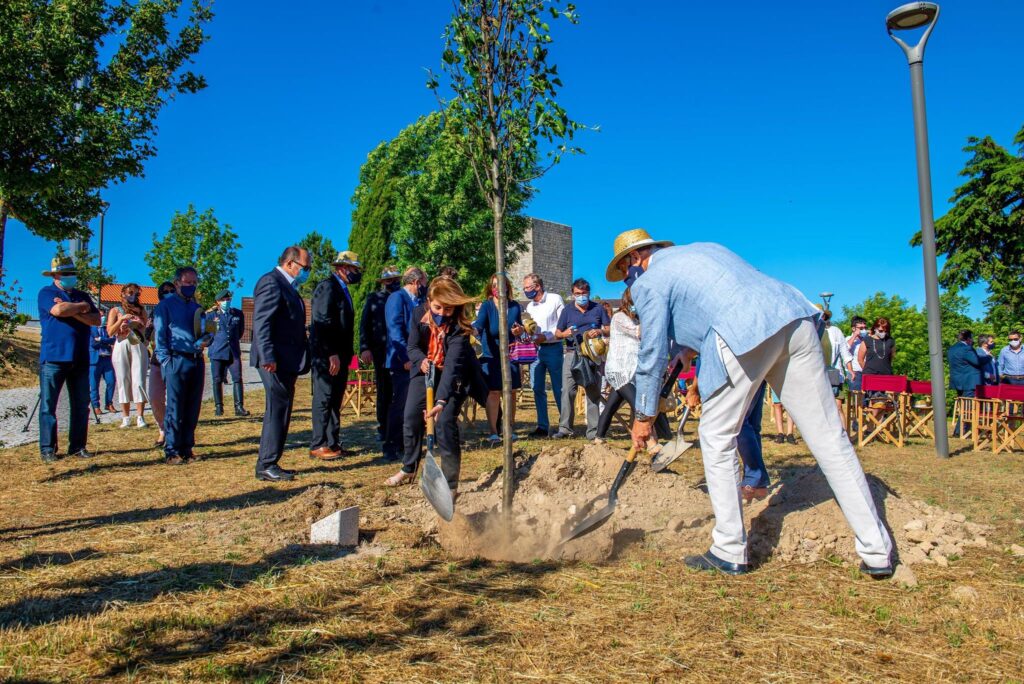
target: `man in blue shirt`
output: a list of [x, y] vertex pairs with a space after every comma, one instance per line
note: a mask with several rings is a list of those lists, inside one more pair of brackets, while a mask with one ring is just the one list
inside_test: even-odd
[[[555, 338], [566, 341], [562, 366], [562, 387], [559, 430], [551, 437], [557, 439], [572, 437], [575, 414], [575, 397], [580, 386], [572, 372], [573, 363], [578, 354], [577, 345], [585, 338], [595, 338], [609, 333], [610, 320], [604, 307], [590, 300], [591, 287], [588, 281], [579, 277], [572, 285], [572, 302], [563, 308], [556, 325]], [[583, 386], [586, 396], [587, 440], [596, 439], [601, 397], [599, 382]]]
[[998, 371], [1001, 383], [1013, 385], [1024, 385], [1024, 353], [1022, 349], [1021, 334], [1019, 330], [1012, 330], [1008, 336], [1008, 343], [1001, 351], [998, 358]]
[[[106, 329], [106, 314], [104, 310], [100, 320], [100, 325], [91, 327], [90, 360], [90, 395], [93, 412], [98, 418], [103, 409], [114, 413], [114, 408], [112, 404], [116, 379], [112, 362], [112, 349], [116, 339], [109, 335]], [[101, 404], [100, 400], [99, 387], [101, 379], [105, 384], [105, 401]]]
[[389, 296], [385, 308], [385, 318], [388, 334], [388, 343], [385, 362], [392, 378], [392, 395], [387, 429], [382, 447], [385, 460], [394, 461], [400, 458], [404, 448], [403, 428], [405, 408], [410, 378], [410, 363], [407, 350], [407, 343], [412, 312], [425, 298], [428, 283], [426, 274], [419, 268], [409, 267], [403, 275], [401, 288]]
[[176, 293], [162, 299], [153, 312], [155, 350], [166, 388], [166, 405], [164, 421], [165, 445], [165, 462], [172, 465], [180, 465], [199, 459], [194, 452], [195, 432], [201, 407], [204, 379], [203, 349], [209, 345], [211, 336], [205, 335], [205, 317], [201, 308], [194, 298], [198, 283], [197, 273], [192, 266], [177, 268], [174, 281]]
[[216, 416], [223, 416], [223, 388], [228, 372], [230, 372], [233, 388], [234, 416], [248, 416], [249, 412], [244, 408], [244, 381], [242, 372], [240, 340], [245, 327], [244, 313], [239, 309], [231, 306], [232, 292], [226, 288], [216, 295], [217, 305], [207, 313], [207, 319], [213, 321], [216, 328], [208, 353], [211, 365], [211, 377]]
[[995, 356], [991, 353], [995, 345], [995, 340], [992, 335], [984, 334], [979, 336], [977, 350], [978, 356], [981, 362], [981, 371], [983, 384], [990, 385], [996, 385], [999, 383], [997, 366]]
[[39, 436], [40, 455], [44, 462], [51, 463], [57, 459], [57, 402], [62, 387], [67, 383], [69, 403], [69, 443], [68, 454], [86, 458], [93, 456], [86, 448], [87, 444], [89, 415], [89, 348], [91, 327], [100, 324], [100, 314], [87, 294], [75, 288], [77, 281], [77, 269], [69, 257], [56, 257], [51, 261], [51, 270], [42, 274], [52, 278], [52, 283], [42, 288], [37, 296], [41, 328]]

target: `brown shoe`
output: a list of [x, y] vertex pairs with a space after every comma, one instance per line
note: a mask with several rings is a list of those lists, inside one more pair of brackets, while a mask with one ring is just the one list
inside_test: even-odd
[[335, 460], [342, 457], [342, 452], [333, 450], [327, 447], [321, 447], [309, 452], [310, 457], [326, 461]]
[[178, 455], [174, 455], [165, 458], [165, 463], [169, 465], [182, 465], [186, 463], [185, 459]]

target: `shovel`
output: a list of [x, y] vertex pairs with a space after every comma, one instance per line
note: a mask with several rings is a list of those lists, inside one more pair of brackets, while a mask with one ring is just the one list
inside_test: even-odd
[[598, 528], [612, 516], [616, 507], [618, 490], [634, 469], [637, 452], [636, 447], [631, 447], [609, 491], [607, 504], [602, 508], [582, 521], [559, 542], [563, 544], [580, 537]]
[[451, 521], [454, 514], [454, 503], [451, 490], [444, 474], [434, 457], [433, 452], [435, 440], [434, 420], [429, 411], [434, 405], [434, 365], [430, 364], [425, 377], [426, 385], [426, 406], [428, 411], [426, 421], [426, 453], [423, 463], [420, 480], [420, 487], [426, 498], [440, 516], [446, 521]]
[[651, 467], [654, 472], [661, 472], [694, 444], [686, 440], [684, 436], [684, 431], [685, 425], [690, 415], [690, 408], [687, 406], [681, 419], [676, 436], [675, 436], [663, 445], [660, 450], [652, 459]]

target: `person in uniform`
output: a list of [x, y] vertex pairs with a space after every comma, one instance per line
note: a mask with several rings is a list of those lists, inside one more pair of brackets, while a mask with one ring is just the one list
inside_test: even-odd
[[232, 292], [225, 288], [216, 295], [216, 305], [207, 311], [207, 319], [213, 321], [216, 331], [208, 351], [210, 365], [216, 416], [223, 416], [223, 386], [226, 381], [226, 375], [230, 373], [233, 388], [234, 410], [235, 416], [247, 416], [251, 413], [244, 408], [244, 380], [241, 363], [241, 337], [245, 327], [244, 313], [239, 309], [231, 306]]
[[388, 297], [401, 287], [400, 280], [402, 275], [396, 266], [388, 265], [383, 270], [378, 280], [379, 288], [367, 296], [362, 312], [360, 324], [360, 359], [363, 364], [368, 366], [372, 364], [376, 386], [376, 404], [377, 440], [383, 441], [386, 434], [388, 416], [393, 392], [390, 373], [386, 363], [388, 340], [387, 324], [385, 316], [385, 307]]

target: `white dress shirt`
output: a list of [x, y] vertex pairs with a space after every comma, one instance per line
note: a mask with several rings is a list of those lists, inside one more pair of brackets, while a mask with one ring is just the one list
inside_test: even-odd
[[853, 361], [853, 357], [847, 344], [846, 337], [838, 326], [834, 325], [829, 325], [826, 330], [832, 349], [832, 357], [830, 366], [835, 369], [840, 371], [844, 378], [847, 374], [846, 366]]
[[544, 335], [545, 343], [552, 343], [557, 342], [554, 333], [560, 316], [564, 308], [564, 302], [560, 295], [552, 293], [545, 292], [538, 301], [529, 301], [526, 307], [526, 311], [537, 324], [537, 332]]

